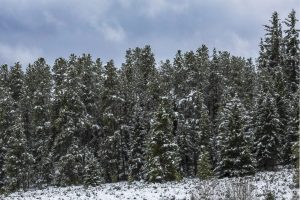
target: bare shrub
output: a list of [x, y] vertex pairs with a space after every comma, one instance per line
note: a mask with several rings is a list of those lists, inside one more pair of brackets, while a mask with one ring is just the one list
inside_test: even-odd
[[218, 180], [204, 181], [203, 180], [197, 188], [196, 186], [196, 188], [192, 194], [192, 198], [190, 199], [197, 200], [214, 200], [218, 199], [237, 200], [251, 200], [255, 199], [253, 194], [251, 192], [254, 188], [254, 187], [250, 182], [249, 178], [239, 178], [233, 179], [224, 183], [223, 187], [220, 185], [218, 185]]

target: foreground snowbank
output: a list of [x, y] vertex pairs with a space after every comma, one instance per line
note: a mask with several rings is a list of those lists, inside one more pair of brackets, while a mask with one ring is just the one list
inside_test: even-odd
[[0, 198], [6, 200], [18, 199], [27, 200], [33, 200], [37, 199], [44, 200], [84, 200], [88, 199], [97, 200], [116, 200], [120, 199], [125, 200], [130, 199], [143, 200], [174, 199], [211, 199], [215, 200], [220, 199], [226, 199], [235, 197], [239, 199], [244, 195], [248, 199], [264, 199], [266, 193], [270, 192], [275, 195], [275, 199], [282, 199], [289, 200], [295, 198], [296, 189], [294, 188], [293, 179], [293, 170], [288, 169], [284, 169], [277, 172], [271, 172], [257, 173], [254, 177], [225, 179], [215, 179], [208, 181], [200, 181], [197, 179], [185, 179], [178, 183], [172, 182], [161, 184], [149, 184], [141, 182], [136, 182], [130, 183], [124, 182], [108, 184], [104, 184], [96, 187], [85, 188], [81, 186], [65, 187], [66, 188], [48, 187], [47, 189], [23, 192], [17, 192], [9, 195], [9, 196]]

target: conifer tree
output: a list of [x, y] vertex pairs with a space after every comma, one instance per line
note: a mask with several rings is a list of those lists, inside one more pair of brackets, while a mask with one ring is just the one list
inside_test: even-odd
[[209, 153], [208, 152], [204, 150], [204, 147], [199, 157], [197, 165], [197, 175], [201, 180], [205, 180], [211, 178], [213, 176], [213, 172], [209, 157]]
[[12, 120], [10, 113], [11, 106], [12, 100], [10, 96], [9, 79], [9, 73], [8, 66], [6, 65], [2, 65], [0, 71], [0, 92], [1, 90], [0, 97], [0, 193], [4, 193], [4, 184], [5, 172], [3, 167], [4, 163], [4, 159], [5, 157], [7, 144], [8, 134], [7, 130], [9, 127]]
[[[69, 184], [78, 184], [78, 181], [83, 181], [79, 179], [69, 171], [73, 171], [75, 175], [79, 173], [78, 170], [83, 171], [84, 165], [84, 160], [81, 159], [79, 164], [78, 162], [76, 166], [69, 165], [73, 158], [79, 162], [76, 158], [81, 156], [81, 151], [70, 152], [70, 148], [80, 148], [84, 140], [87, 127], [91, 127], [91, 121], [81, 97], [82, 93], [81, 86], [82, 83], [80, 66], [79, 66], [77, 58], [75, 55], [71, 55], [68, 62], [61, 59], [57, 60], [54, 69], [55, 87], [55, 93], [54, 95], [55, 99], [54, 104], [53, 135], [54, 139], [52, 147], [53, 151], [52, 152], [54, 156], [55, 166], [59, 171], [68, 168], [68, 173], [61, 171], [57, 172], [55, 179], [60, 181], [58, 183], [62, 185]], [[72, 159], [69, 163], [68, 159]]]
[[29, 139], [29, 144], [30, 150], [35, 160], [31, 177], [33, 182], [38, 185], [49, 182], [51, 178], [46, 175], [50, 173], [49, 165], [48, 167], [47, 165], [49, 148], [49, 144], [51, 127], [50, 119], [51, 77], [50, 67], [46, 63], [43, 58], [39, 58], [33, 65], [29, 65], [27, 69], [25, 77], [23, 90], [22, 109], [23, 117], [27, 119], [23, 121], [25, 125], [26, 122], [25, 130], [26, 134]]
[[[134, 162], [129, 163], [129, 154], [134, 155], [133, 151], [137, 150], [129, 147], [133, 144], [130, 141], [130, 135], [134, 135], [133, 129], [134, 129], [133, 117], [134, 115], [134, 108], [137, 101], [135, 97], [135, 82], [134, 61], [133, 54], [131, 49], [126, 51], [126, 55], [125, 57], [126, 61], [122, 65], [120, 73], [120, 95], [122, 100], [121, 105], [120, 116], [121, 114], [120, 121], [120, 146], [121, 150], [120, 151], [121, 160], [120, 173], [121, 171], [120, 178], [122, 180], [133, 180], [134, 178], [129, 176], [131, 170], [131, 174], [133, 174], [131, 169], [136, 167], [133, 167]], [[131, 166], [129, 169], [129, 165]]]
[[263, 43], [265, 52], [266, 65], [267, 69], [271, 75], [275, 75], [276, 67], [280, 66], [282, 62], [282, 39], [283, 41], [281, 26], [279, 16], [277, 12], [273, 12], [270, 22], [272, 24], [268, 25], [264, 25], [266, 33], [265, 35], [265, 39]]
[[6, 140], [6, 152], [5, 152], [3, 169], [4, 173], [4, 188], [6, 192], [13, 192], [19, 189], [27, 189], [29, 186], [29, 181], [32, 162], [34, 161], [32, 155], [28, 152], [27, 141], [26, 137], [24, 133], [23, 125], [21, 115], [20, 109], [13, 104], [16, 104], [10, 96], [6, 96], [7, 106], [9, 106], [9, 113], [11, 121], [4, 134], [6, 135], [5, 142]]
[[265, 38], [260, 56], [261, 62], [258, 64], [264, 64], [263, 66], [259, 66], [260, 68], [260, 72], [263, 76], [264, 81], [268, 81], [263, 84], [271, 84], [264, 89], [264, 92], [269, 92], [275, 100], [275, 104], [278, 115], [279, 125], [278, 130], [272, 130], [277, 133], [277, 137], [280, 147], [282, 147], [280, 156], [281, 162], [288, 163], [289, 161], [289, 156], [287, 156], [290, 152], [290, 147], [287, 147], [289, 140], [289, 135], [288, 133], [290, 129], [289, 125], [290, 117], [290, 97], [288, 89], [289, 87], [285, 79], [285, 71], [287, 71], [285, 65], [285, 56], [286, 48], [284, 44], [285, 43], [282, 34], [280, 21], [277, 12], [274, 12], [272, 16], [270, 21], [271, 25], [265, 25], [266, 31]]
[[102, 170], [99, 161], [99, 159], [94, 155], [95, 154], [88, 149], [86, 148], [82, 150], [84, 151], [83, 152], [85, 163], [83, 174], [83, 184], [86, 186], [94, 186], [99, 185], [99, 184], [104, 182], [102, 175]]
[[100, 126], [101, 106], [101, 97], [103, 90], [103, 80], [102, 75], [103, 71], [102, 66], [100, 59], [98, 59], [94, 62], [90, 54], [84, 54], [78, 58], [79, 74], [81, 83], [79, 84], [80, 92], [79, 94], [87, 113], [89, 122], [86, 124], [90, 126], [85, 127], [82, 140], [83, 145], [94, 149], [94, 154], [96, 151], [96, 147], [99, 142], [99, 137], [101, 126]]
[[178, 147], [175, 142], [172, 136], [172, 125], [169, 114], [166, 110], [167, 103], [165, 98], [163, 98], [162, 102], [157, 111], [152, 125], [151, 126], [150, 134], [147, 143], [147, 161], [145, 167], [145, 177], [147, 181], [154, 182], [168, 181], [175, 180], [179, 180], [180, 176], [177, 170], [178, 168]]
[[298, 136], [298, 140], [293, 144], [292, 149], [292, 156], [294, 163], [295, 168], [294, 181], [296, 183], [296, 187], [299, 188], [299, 147], [300, 149], [299, 142], [299, 131], [297, 135]]
[[242, 176], [254, 174], [254, 169], [253, 165], [252, 156], [250, 152], [250, 147], [247, 140], [245, 130], [245, 117], [246, 113], [244, 108], [241, 102], [236, 94], [228, 101], [220, 114], [219, 139], [218, 143], [220, 148], [219, 157], [220, 160], [216, 170], [220, 178], [221, 177], [227, 177]]
[[119, 150], [120, 141], [119, 135], [120, 127], [119, 125], [120, 121], [118, 112], [121, 107], [119, 92], [119, 83], [117, 71], [112, 60], [105, 65], [104, 76], [105, 74], [104, 85], [104, 89], [102, 99], [102, 112], [103, 110], [102, 119], [102, 125], [103, 133], [98, 154], [101, 159], [101, 166], [104, 174], [103, 175], [107, 182], [114, 182], [119, 180]]
[[279, 140], [279, 136], [281, 132], [280, 125], [279, 115], [277, 112], [277, 108], [275, 103], [275, 99], [272, 96], [268, 90], [264, 93], [260, 94], [257, 101], [256, 110], [256, 117], [255, 121], [256, 129], [255, 127], [254, 145], [256, 160], [258, 169], [263, 170], [269, 170], [274, 168], [278, 162], [280, 157]]
[[284, 46], [285, 51], [284, 54], [284, 71], [288, 86], [291, 91], [291, 92], [295, 93], [297, 90], [299, 83], [299, 73], [300, 55], [299, 42], [300, 44], [299, 37], [299, 30], [296, 29], [296, 24], [298, 20], [297, 18], [296, 20], [296, 14], [295, 10], [292, 10], [287, 19], [285, 19], [284, 23], [287, 27], [286, 31], [285, 29]]
[[220, 62], [216, 51], [214, 48], [213, 52], [212, 59], [210, 63], [209, 73], [208, 74], [208, 83], [204, 89], [204, 99], [208, 110], [210, 122], [210, 128], [212, 136], [211, 137], [211, 143], [212, 153], [211, 151], [212, 157], [212, 161], [213, 167], [216, 167], [217, 161], [217, 147], [216, 140], [217, 142], [218, 124], [217, 119], [219, 110], [222, 103], [221, 104], [221, 99], [224, 83], [224, 78], [221, 72], [220, 66]]
[[17, 103], [19, 103], [21, 99], [22, 95], [22, 91], [24, 80], [24, 74], [22, 70], [22, 66], [17, 62], [12, 68], [11, 66], [9, 77], [9, 84], [12, 97]]
[[102, 64], [100, 59], [96, 59], [94, 62], [90, 54], [83, 54], [82, 56], [77, 58], [76, 63], [77, 89], [79, 98], [83, 105], [82, 106], [83, 111], [81, 119], [84, 124], [80, 129], [79, 142], [78, 144], [81, 149], [80, 152], [82, 158], [79, 164], [82, 168], [82, 176], [79, 182], [87, 185], [96, 185], [102, 182], [101, 175], [102, 171], [100, 167], [98, 154], [99, 150], [99, 145], [101, 141], [100, 135], [102, 126], [101, 127], [102, 99], [101, 99], [103, 92], [103, 71]]
[[130, 140], [130, 148], [131, 150], [129, 154], [129, 175], [131, 180], [138, 180], [142, 178], [142, 168], [145, 163], [145, 141], [150, 129], [150, 121], [152, 117], [153, 113], [157, 107], [159, 97], [157, 93], [157, 88], [158, 84], [156, 84], [157, 71], [155, 67], [155, 62], [154, 55], [149, 45], [148, 45], [143, 48], [136, 48], [132, 51], [131, 58], [133, 63], [134, 77], [134, 90], [132, 91], [135, 96], [135, 101], [133, 109], [132, 124], [132, 130], [129, 136]]
[[78, 139], [74, 138], [71, 143], [64, 155], [60, 157], [60, 161], [59, 159], [57, 170], [58, 168], [58, 174], [56, 174], [56, 183], [62, 186], [75, 185], [81, 184], [84, 176], [83, 169], [84, 171], [83, 160], [83, 154], [80, 148], [79, 144]]

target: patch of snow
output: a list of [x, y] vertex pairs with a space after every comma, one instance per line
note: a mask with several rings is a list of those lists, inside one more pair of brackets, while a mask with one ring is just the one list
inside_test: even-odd
[[[256, 200], [265, 199], [265, 194], [269, 191], [275, 195], [275, 199], [292, 199], [294, 194], [299, 193], [299, 191], [294, 188], [293, 177], [293, 170], [289, 169], [284, 169], [277, 172], [264, 172], [258, 173], [254, 176], [242, 178], [234, 178], [214, 179], [203, 181], [198, 180], [200, 179], [184, 179], [179, 182], [155, 183], [146, 183], [142, 181], [129, 183], [125, 182], [112, 183], [108, 184], [103, 184], [99, 186], [86, 188], [82, 186], [62, 187], [49, 187], [45, 189], [23, 192], [15, 192], [5, 197], [0, 195], [0, 199], [7, 200], [19, 199], [26, 200], [34, 200], [38, 199], [43, 200], [85, 200], [89, 199], [102, 200], [134, 200], [188, 200], [193, 198], [196, 199], [203, 199], [205, 195], [208, 199], [226, 199], [226, 195], [230, 193], [234, 194], [246, 188], [250, 193], [248, 198]], [[245, 188], [240, 188], [240, 186], [245, 186]]]

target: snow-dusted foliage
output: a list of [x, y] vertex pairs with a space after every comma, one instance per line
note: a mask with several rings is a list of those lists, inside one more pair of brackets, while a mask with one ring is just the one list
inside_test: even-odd
[[[184, 51], [178, 50], [173, 60], [157, 62], [150, 46], [138, 47], [126, 51], [125, 60], [121, 67], [115, 65], [112, 59], [103, 66], [100, 59], [93, 60], [89, 53], [78, 56], [71, 54], [69, 58], [57, 58], [53, 66], [49, 66], [43, 58], [38, 59], [23, 72], [21, 64], [17, 63], [10, 67], [2, 65], [0, 69], [0, 193], [9, 193], [21, 189], [43, 188], [50, 186], [79, 186], [76, 195], [85, 190], [79, 184], [85, 187], [94, 186], [102, 191], [86, 190], [91, 198], [98, 194], [110, 198], [109, 193], [119, 187], [117, 182], [127, 181], [135, 185], [131, 192], [140, 187], [152, 192], [147, 186], [178, 187], [181, 192], [186, 193], [184, 182], [163, 185], [166, 182], [188, 177], [201, 179], [204, 186], [227, 183], [227, 178], [219, 182], [214, 178], [235, 177], [229, 180], [259, 181], [240, 177], [266, 170], [277, 170], [279, 165], [292, 166], [299, 160], [298, 152], [299, 140], [299, 36], [295, 11], [292, 11], [282, 24], [278, 12], [273, 13], [269, 25], [265, 25], [266, 35], [261, 39], [259, 56], [255, 64], [251, 59], [234, 56], [226, 51], [209, 50], [204, 44], [195, 51]], [[145, 198], [177, 198], [176, 194], [169, 193], [167, 188], [165, 194], [145, 196]], [[238, 191], [232, 191], [237, 195], [242, 191], [249, 192], [248, 184], [241, 183]], [[162, 182], [162, 185], [146, 185], [134, 181]], [[228, 196], [237, 183], [229, 181]], [[113, 183], [102, 190], [95, 186], [104, 183]], [[120, 192], [112, 198], [123, 198]], [[60, 194], [61, 190], [52, 188], [55, 193]], [[196, 184], [196, 180], [186, 182]], [[221, 197], [228, 195], [220, 192]], [[180, 194], [183, 199], [188, 196]], [[300, 178], [296, 175], [295, 180]]]
[[220, 114], [219, 136], [218, 140], [219, 152], [219, 162], [215, 170], [219, 177], [235, 177], [249, 175], [254, 174], [255, 171], [253, 159], [252, 155], [250, 151], [249, 139], [246, 138], [246, 126], [245, 126], [247, 114], [244, 107], [236, 94], [226, 103], [226, 104]]
[[172, 124], [170, 118], [170, 114], [166, 111], [168, 104], [167, 99], [163, 98], [162, 102], [159, 106], [158, 110], [155, 114], [154, 121], [151, 127], [149, 135], [147, 141], [147, 151], [145, 169], [145, 177], [147, 181], [154, 182], [160, 182], [165, 181], [179, 180], [180, 176], [179, 172], [177, 171], [179, 162], [178, 147], [172, 135]]
[[6, 197], [3, 196], [3, 200], [11, 200], [15, 199], [30, 200], [35, 200], [39, 199], [46, 200], [70, 200], [68, 199], [77, 200], [95, 199], [100, 200], [117, 200], [121, 199], [134, 200], [188, 200], [201, 200], [205, 199], [218, 200], [226, 199], [251, 200], [265, 200], [267, 195], [270, 194], [276, 199], [285, 199], [289, 200], [296, 199], [300, 192], [294, 187], [293, 178], [293, 171], [288, 169], [276, 172], [270, 172], [258, 173], [257, 175], [243, 178], [231, 178], [204, 180], [202, 181], [198, 179], [184, 179], [179, 182], [155, 183], [149, 183], [133, 181], [132, 183], [124, 182], [105, 184], [95, 187], [90, 187], [76, 186], [60, 188], [56, 187], [50, 187], [40, 190], [34, 190], [25, 192], [15, 192]]

